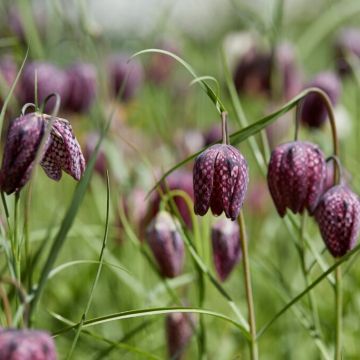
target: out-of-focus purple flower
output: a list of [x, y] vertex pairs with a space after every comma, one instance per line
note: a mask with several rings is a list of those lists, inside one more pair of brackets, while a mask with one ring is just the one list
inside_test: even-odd
[[[155, 53], [151, 55], [150, 62], [146, 70], [147, 78], [154, 83], [158, 85], [166, 82], [170, 77], [176, 62], [173, 58], [167, 55], [159, 53]], [[157, 48], [173, 53], [177, 55], [179, 54], [179, 50], [177, 46], [171, 41], [167, 40], [160, 43]]]
[[360, 230], [360, 204], [358, 196], [351, 191], [348, 187], [341, 185], [337, 185], [328, 190], [321, 198], [315, 212], [315, 218], [319, 226], [322, 237], [330, 253], [335, 257], [340, 257], [344, 255], [354, 247]]
[[178, 276], [182, 271], [184, 260], [184, 244], [176, 225], [175, 221], [170, 214], [164, 211], [160, 211], [157, 215], [147, 229], [146, 236], [149, 246], [152, 251], [160, 270], [161, 274], [166, 277], [171, 278]]
[[322, 152], [317, 145], [307, 142], [295, 141], [280, 145], [273, 150], [269, 164], [267, 177], [270, 193], [280, 216], [284, 217], [287, 207], [295, 213], [303, 213], [305, 208], [312, 214], [323, 192], [326, 175], [326, 164], [324, 156]]
[[0, 329], [0, 360], [56, 360], [57, 358], [55, 344], [53, 339], [47, 332], [35, 330]]
[[[283, 43], [277, 47], [273, 55], [269, 52], [263, 52], [253, 47], [241, 58], [234, 72], [234, 81], [238, 92], [247, 94], [251, 96], [259, 95], [273, 97], [276, 95], [276, 91], [280, 91], [281, 98], [289, 99], [298, 93], [301, 88], [301, 77], [300, 72], [296, 63], [295, 54], [294, 50], [291, 45], [287, 43]], [[274, 79], [276, 76], [279, 80], [279, 88], [274, 88]]]
[[220, 141], [222, 138], [222, 132], [220, 127], [216, 124], [206, 131], [204, 135], [205, 141], [205, 146], [208, 146]]
[[175, 145], [182, 157], [187, 157], [198, 151], [204, 147], [204, 139], [203, 135], [200, 131], [192, 130], [188, 130], [184, 131], [180, 131], [175, 134], [174, 141]]
[[[49, 115], [43, 115], [36, 113], [31, 113], [21, 116], [12, 121], [9, 127], [6, 139], [2, 164], [0, 171], [0, 186], [1, 190], [9, 194], [20, 190], [26, 183], [29, 180], [34, 163], [35, 158], [45, 132], [45, 129], [51, 118]], [[49, 177], [58, 181], [61, 177], [61, 169], [70, 174], [74, 179], [79, 180], [85, 168], [85, 162], [79, 145], [72, 131], [71, 125], [64, 119], [56, 118], [51, 129], [50, 136], [45, 142], [42, 156], [41, 165]]]
[[235, 220], [241, 209], [247, 189], [249, 179], [247, 162], [240, 152], [234, 147], [230, 145], [217, 144], [210, 147], [196, 158], [193, 173], [193, 180], [195, 200], [194, 205], [195, 214], [204, 216], [210, 207], [213, 215], [220, 215], [224, 210], [226, 217]]
[[94, 65], [86, 63], [76, 63], [70, 67], [67, 71], [68, 83], [69, 91], [67, 103], [65, 105], [68, 110], [75, 112], [86, 112], [90, 108], [94, 101], [96, 96], [97, 84], [97, 78], [96, 69]]
[[193, 333], [193, 328], [195, 325], [195, 323], [193, 315], [189, 313], [172, 313], [166, 316], [166, 336], [167, 340], [168, 352], [169, 359], [174, 360], [179, 360], [183, 357], [186, 347], [190, 340]]
[[[1, 77], [0, 86], [1, 90], [0, 93], [0, 106], [2, 106], [3, 101], [7, 95], [10, 88], [15, 80], [17, 73], [17, 66], [12, 56], [8, 55], [7, 55], [0, 58], [0, 79]], [[17, 97], [19, 93], [19, 89], [17, 86], [15, 89], [15, 94]]]
[[[78, 142], [73, 132], [70, 124], [66, 119], [56, 118], [52, 126], [48, 148], [43, 157], [40, 163], [46, 174], [52, 179], [58, 181], [61, 179], [62, 171], [64, 171], [70, 175], [76, 180], [79, 181], [85, 169], [85, 160]], [[44, 115], [46, 120], [50, 121], [51, 117], [48, 115]]]
[[266, 182], [262, 181], [256, 181], [251, 183], [248, 192], [246, 203], [247, 210], [258, 217], [262, 215], [265, 215], [269, 208], [270, 199], [268, 190]]
[[139, 62], [135, 59], [132, 59], [129, 63], [129, 56], [124, 54], [114, 54], [109, 58], [108, 63], [108, 73], [111, 91], [116, 97], [121, 91], [121, 99], [125, 101], [131, 100], [136, 94], [140, 88], [143, 82], [144, 74], [143, 68]]
[[[326, 178], [324, 188], [324, 193], [332, 187], [336, 185], [334, 182], [334, 161], [330, 160], [332, 161], [327, 161], [326, 166]], [[340, 184], [342, 185], [346, 185], [350, 183], [351, 181], [351, 175], [346, 169], [342, 168], [342, 176], [340, 180]]]
[[[88, 162], [95, 149], [100, 136], [96, 133], [90, 133], [86, 138], [85, 142], [84, 151], [84, 157], [87, 163]], [[108, 163], [107, 159], [106, 154], [102, 148], [100, 146], [97, 156], [95, 164], [94, 169], [97, 173], [103, 177], [106, 177], [106, 171], [108, 167]]]
[[[21, 82], [22, 100], [25, 104], [26, 102], [35, 103], [35, 75], [36, 73], [37, 89], [37, 95], [38, 103], [40, 104], [44, 101], [46, 97], [53, 93], [59, 93], [61, 100], [61, 104], [66, 104], [68, 99], [69, 92], [68, 79], [65, 71], [60, 69], [54, 65], [46, 62], [34, 61], [25, 66]], [[51, 113], [55, 103], [55, 101], [53, 98], [48, 101], [44, 111]]]
[[354, 56], [360, 59], [360, 28], [345, 28], [339, 33], [335, 42], [335, 53], [337, 70], [339, 75], [342, 76], [348, 75], [351, 71], [351, 65], [348, 63], [347, 56]]
[[[318, 128], [322, 126], [326, 120], [327, 116], [327, 112], [326, 107], [323, 100], [319, 94], [313, 93], [309, 93], [303, 101], [301, 105], [300, 118], [303, 124], [309, 127], [314, 128]], [[315, 87], [319, 88], [322, 90], [328, 95], [333, 106], [335, 106], [339, 99], [341, 91], [341, 84], [339, 79], [335, 73], [329, 72], [322, 72], [315, 76], [304, 88]]]
[[213, 225], [211, 234], [214, 262], [217, 273], [222, 281], [226, 280], [240, 259], [241, 253], [240, 235], [239, 226], [236, 222], [231, 221], [227, 219], [221, 219]]

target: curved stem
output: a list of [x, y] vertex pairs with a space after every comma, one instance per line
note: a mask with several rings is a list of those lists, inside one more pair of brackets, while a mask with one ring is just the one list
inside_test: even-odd
[[238, 220], [240, 231], [240, 237], [242, 252], [242, 260], [244, 275], [245, 286], [246, 294], [248, 309], [248, 314], [250, 330], [251, 340], [250, 344], [251, 358], [253, 360], [257, 360], [258, 358], [257, 336], [256, 331], [256, 324], [254, 307], [253, 294], [252, 290], [250, 268], [249, 259], [246, 234], [245, 223], [242, 211], [241, 210]]
[[336, 279], [335, 295], [336, 317], [336, 330], [335, 351], [335, 360], [341, 360], [342, 358], [342, 301], [342, 279], [341, 266], [338, 266], [335, 273]]

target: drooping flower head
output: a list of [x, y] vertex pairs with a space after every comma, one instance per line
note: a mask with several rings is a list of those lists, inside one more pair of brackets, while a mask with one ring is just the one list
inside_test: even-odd
[[[306, 97], [301, 105], [300, 116], [301, 122], [305, 125], [312, 128], [318, 128], [322, 126], [325, 122], [327, 117], [327, 112], [326, 107], [322, 98], [320, 94], [314, 93], [309, 93]], [[336, 105], [339, 99], [341, 91], [341, 84], [339, 79], [335, 73], [329, 72], [322, 72], [317, 75], [309, 82], [307, 84], [304, 88], [315, 87], [319, 88], [327, 94], [332, 104], [332, 105]]]
[[50, 335], [47, 332], [36, 330], [0, 329], [0, 360], [55, 360], [57, 359], [54, 341]]
[[318, 146], [309, 142], [295, 141], [277, 146], [272, 152], [269, 164], [267, 179], [270, 192], [278, 212], [281, 217], [285, 215], [287, 207], [295, 213], [302, 213], [306, 209], [311, 213], [313, 212], [323, 191], [326, 174], [326, 164], [324, 156]]
[[232, 271], [240, 259], [241, 253], [240, 235], [239, 226], [236, 222], [230, 221], [226, 219], [222, 219], [213, 225], [211, 233], [214, 263], [216, 271], [222, 281], [225, 281]]
[[194, 197], [195, 195], [194, 208], [195, 214], [204, 216], [210, 207], [213, 215], [220, 215], [224, 210], [226, 217], [235, 220], [238, 216], [244, 200], [248, 184], [249, 179], [247, 162], [240, 152], [233, 146], [224, 144], [217, 144], [210, 147], [202, 153], [196, 158], [193, 173]]
[[97, 78], [96, 69], [94, 65], [86, 63], [80, 63], [80, 62], [71, 66], [66, 72], [68, 80], [68, 84], [69, 90], [68, 98], [65, 107], [69, 110], [75, 112], [86, 112], [90, 108], [93, 103], [95, 99], [97, 87]]
[[184, 244], [180, 234], [177, 229], [175, 221], [170, 214], [161, 210], [149, 226], [146, 235], [147, 241], [152, 251], [163, 276], [171, 278], [178, 276], [182, 271], [184, 260]]
[[351, 191], [347, 186], [341, 185], [336, 185], [323, 194], [315, 211], [315, 218], [319, 226], [322, 237], [330, 253], [335, 257], [340, 257], [344, 255], [354, 247], [360, 230], [360, 204], [358, 196]]
[[[19, 191], [26, 183], [29, 179], [32, 171], [37, 153], [39, 151], [43, 136], [45, 135], [45, 130], [50, 121], [51, 117], [48, 115], [36, 113], [31, 113], [22, 115], [11, 122], [7, 133], [2, 164], [0, 171], [0, 189], [8, 194]], [[49, 138], [45, 140], [44, 146], [40, 155], [41, 165], [49, 177], [55, 180], [60, 180], [62, 170], [71, 175], [74, 179], [79, 180], [85, 168], [85, 161], [82, 154], [81, 149], [72, 131], [71, 125], [65, 119], [55, 118], [51, 129]]]

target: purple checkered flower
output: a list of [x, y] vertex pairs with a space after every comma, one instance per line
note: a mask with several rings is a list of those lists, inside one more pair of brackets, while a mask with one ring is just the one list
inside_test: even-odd
[[273, 150], [269, 164], [267, 177], [269, 190], [278, 212], [281, 217], [285, 215], [287, 207], [295, 213], [303, 213], [305, 208], [311, 213], [313, 212], [323, 191], [326, 175], [326, 164], [324, 156], [322, 152], [317, 145], [307, 142], [295, 141], [280, 145]]
[[220, 219], [212, 228], [211, 236], [212, 240], [213, 255], [216, 271], [222, 281], [225, 281], [232, 271], [240, 259], [241, 253], [240, 235], [239, 226], [236, 222], [230, 221], [226, 219]]
[[[58, 181], [61, 179], [62, 174], [62, 170], [72, 176], [75, 180], [79, 181], [85, 169], [85, 161], [79, 144], [73, 132], [70, 124], [66, 119], [56, 118], [51, 128], [49, 145], [41, 161], [41, 165], [47, 175], [52, 179]], [[50, 121], [51, 117], [44, 114], [45, 120]]]
[[322, 237], [330, 253], [335, 257], [340, 257], [344, 255], [354, 247], [360, 230], [360, 205], [358, 196], [350, 190], [347, 186], [341, 185], [336, 185], [326, 192], [324, 194], [321, 198], [319, 203], [315, 211], [315, 218], [319, 226]]
[[56, 360], [57, 358], [55, 346], [53, 339], [47, 332], [35, 330], [0, 329], [0, 360]]
[[198, 156], [195, 162], [193, 173], [194, 197], [195, 195], [194, 208], [195, 214], [204, 216], [210, 207], [213, 215], [220, 215], [224, 210], [226, 217], [234, 219], [238, 216], [244, 200], [249, 179], [247, 162], [240, 152], [234, 147], [230, 145], [221, 144], [217, 144], [210, 147]]
[[[19, 191], [26, 183], [29, 179], [34, 165], [34, 162], [47, 126], [52, 118], [48, 115], [36, 113], [30, 113], [21, 116], [12, 121], [8, 129], [0, 174], [0, 189], [8, 194]], [[72, 176], [76, 181], [80, 179], [85, 167], [85, 162], [79, 145], [72, 131], [71, 125], [64, 119], [56, 118], [54, 122], [48, 139], [46, 139], [41, 157], [41, 165], [49, 177], [58, 181], [61, 177], [61, 171], [63, 170]]]
[[151, 249], [163, 276], [170, 278], [178, 276], [182, 271], [184, 260], [184, 243], [177, 229], [175, 221], [170, 214], [161, 210], [149, 226], [146, 233], [147, 241]]

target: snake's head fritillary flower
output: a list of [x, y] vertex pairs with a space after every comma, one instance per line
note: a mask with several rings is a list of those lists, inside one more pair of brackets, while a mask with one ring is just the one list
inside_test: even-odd
[[146, 236], [149, 246], [152, 251], [160, 270], [161, 274], [166, 277], [171, 278], [178, 276], [182, 271], [184, 260], [184, 244], [176, 225], [175, 221], [170, 214], [164, 211], [158, 212], [158, 214], [150, 224], [147, 230]]
[[[35, 87], [37, 90], [37, 95], [38, 103], [40, 104], [50, 95], [54, 93], [59, 94], [62, 104], [66, 104], [68, 99], [69, 89], [68, 79], [65, 71], [62, 70], [50, 63], [38, 61], [34, 61], [25, 66], [21, 82], [22, 99], [23, 103], [35, 103]], [[55, 102], [55, 99], [50, 99], [45, 107], [45, 111], [52, 113]]]
[[212, 228], [211, 234], [214, 262], [216, 271], [222, 281], [226, 280], [240, 259], [241, 254], [240, 235], [239, 225], [235, 222], [225, 219], [220, 219]]
[[1, 190], [9, 194], [20, 190], [26, 183], [30, 177], [36, 155], [45, 131], [45, 123], [42, 117], [33, 112], [19, 117], [13, 120], [10, 124], [7, 133], [2, 164], [0, 172], [0, 186]]
[[142, 84], [144, 76], [144, 72], [142, 67], [140, 63], [135, 59], [134, 59], [129, 62], [130, 57], [124, 54], [114, 54], [109, 58], [108, 63], [110, 87], [112, 92], [116, 97], [121, 91], [121, 99], [125, 101], [129, 101], [135, 96], [139, 89]]
[[167, 315], [165, 324], [166, 328], [166, 332], [168, 351], [169, 358], [179, 360], [183, 357], [185, 350], [193, 333], [193, 329], [195, 325], [195, 320], [193, 314], [189, 313], [172, 313]]
[[66, 74], [67, 72], [69, 90], [68, 99], [65, 105], [68, 110], [75, 112], [86, 112], [91, 106], [95, 100], [97, 84], [97, 78], [96, 69], [94, 65], [86, 63], [77, 63], [68, 68]]
[[360, 205], [358, 196], [347, 187], [343, 185], [336, 185], [323, 194], [315, 211], [315, 218], [319, 226], [322, 237], [330, 253], [335, 257], [340, 257], [344, 255], [354, 247], [360, 230]]
[[249, 179], [247, 162], [240, 152], [234, 147], [230, 145], [221, 144], [217, 144], [208, 148], [196, 158], [193, 173], [194, 197], [195, 195], [194, 208], [195, 214], [202, 216], [206, 214], [210, 207], [212, 212], [216, 217], [224, 211], [227, 218], [235, 220], [241, 209], [247, 189]]
[[339, 34], [335, 42], [335, 53], [337, 70], [339, 75], [343, 76], [347, 75], [351, 73], [351, 66], [348, 61], [347, 56], [355, 56], [356, 58], [360, 58], [360, 28], [344, 28]]
[[[306, 97], [301, 105], [300, 118], [303, 124], [309, 127], [314, 128], [318, 128], [322, 126], [325, 122], [327, 117], [327, 110], [321, 95], [314, 93], [309, 93]], [[327, 94], [333, 106], [335, 106], [339, 99], [341, 91], [341, 84], [339, 79], [335, 73], [329, 72], [322, 72], [315, 76], [304, 88], [315, 87], [319, 88]]]
[[278, 212], [282, 218], [285, 214], [288, 207], [293, 213], [302, 213], [306, 208], [311, 214], [314, 210], [323, 191], [326, 175], [326, 164], [324, 156], [322, 152], [317, 145], [308, 142], [294, 141], [277, 146], [272, 152], [269, 165], [267, 178], [269, 190]]
[[[79, 181], [85, 169], [85, 160], [78, 142], [73, 132], [70, 124], [66, 119], [56, 118], [51, 128], [49, 144], [40, 164], [48, 176], [52, 179], [57, 181], [61, 179], [62, 174], [62, 170], [71, 175], [75, 180]], [[48, 122], [52, 118], [48, 115], [44, 115], [44, 117]]]
[[37, 330], [27, 330], [3, 329], [0, 332], [0, 360], [56, 360], [57, 358], [54, 341], [50, 335], [46, 332]]

